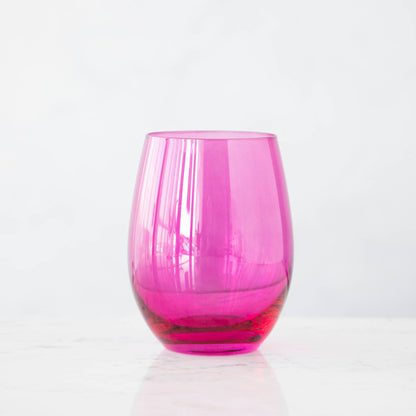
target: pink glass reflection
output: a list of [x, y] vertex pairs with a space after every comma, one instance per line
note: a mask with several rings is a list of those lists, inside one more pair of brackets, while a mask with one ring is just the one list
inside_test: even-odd
[[134, 293], [138, 304], [149, 326], [167, 348], [174, 351], [188, 353], [222, 354], [254, 351], [273, 328], [283, 306], [289, 286], [293, 261], [293, 242], [288, 197], [276, 136], [264, 133], [219, 131], [152, 132], [146, 138], [137, 180], [131, 219], [129, 243], [129, 265]]

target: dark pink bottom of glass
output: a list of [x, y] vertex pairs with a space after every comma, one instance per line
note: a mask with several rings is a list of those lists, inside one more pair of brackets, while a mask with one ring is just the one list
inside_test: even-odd
[[168, 350], [181, 353], [212, 355], [228, 355], [252, 352], [258, 348], [271, 331], [279, 316], [287, 294], [287, 287], [278, 298], [267, 308], [262, 313], [243, 321], [238, 316], [224, 316], [212, 315], [187, 317], [172, 322], [157, 315], [150, 310], [139, 295], [134, 291], [136, 299], [144, 317], [151, 329]]

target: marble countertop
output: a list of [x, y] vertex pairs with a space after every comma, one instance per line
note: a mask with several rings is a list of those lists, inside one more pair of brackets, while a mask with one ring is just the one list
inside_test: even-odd
[[0, 321], [0, 412], [1, 416], [16, 415], [168, 415], [338, 415], [416, 415], [416, 319], [298, 319], [282, 317], [269, 337], [256, 353], [231, 356], [187, 356], [166, 351], [145, 326], [141, 315], [126, 318], [75, 319], [50, 319], [32, 318]]

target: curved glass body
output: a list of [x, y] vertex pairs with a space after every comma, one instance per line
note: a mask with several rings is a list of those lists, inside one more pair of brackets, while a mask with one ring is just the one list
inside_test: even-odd
[[133, 290], [138, 304], [149, 326], [167, 348], [177, 352], [210, 354], [247, 352], [255, 350], [270, 332], [279, 315], [288, 291], [293, 261], [293, 242], [288, 197], [276, 138], [273, 134], [223, 131], [152, 132], [146, 138], [137, 180], [131, 217], [129, 243], [129, 266]]

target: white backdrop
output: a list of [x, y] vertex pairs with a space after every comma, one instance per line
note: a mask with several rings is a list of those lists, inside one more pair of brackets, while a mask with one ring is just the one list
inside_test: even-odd
[[126, 252], [129, 215], [137, 167], [145, 133], [156, 130], [193, 129], [228, 129], [269, 131], [278, 135], [289, 189], [295, 236], [295, 266], [291, 290], [285, 310], [285, 315], [372, 316], [416, 316], [416, 199], [415, 195], [416, 107], [416, 1], [408, 0], [299, 1], [295, 2], [230, 0], [182, 1], [96, 1], [16, 0], [0, 4], [0, 182], [0, 315], [24, 314], [55, 315], [138, 314], [128, 280]]

